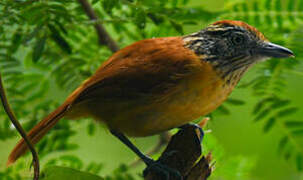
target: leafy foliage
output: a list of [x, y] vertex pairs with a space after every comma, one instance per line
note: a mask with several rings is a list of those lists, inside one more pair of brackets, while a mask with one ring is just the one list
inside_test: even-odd
[[[275, 128], [279, 130], [281, 136], [273, 139], [280, 142], [278, 152], [286, 159], [292, 160], [298, 170], [303, 171], [303, 143], [300, 139], [303, 133], [302, 119], [295, 115], [301, 111], [285, 93], [287, 86], [286, 77], [288, 73], [293, 72], [301, 73], [297, 68], [300, 64], [299, 60], [303, 58], [299, 51], [303, 48], [302, 28], [303, 24], [303, 0], [276, 0], [228, 1], [222, 10], [217, 11], [207, 10], [200, 6], [191, 6], [189, 0], [92, 0], [90, 1], [99, 17], [101, 22], [121, 47], [141, 39], [163, 36], [181, 35], [205, 25], [218, 19], [236, 19], [245, 21], [257, 27], [273, 41], [292, 48], [297, 56], [296, 59], [268, 61], [259, 66], [257, 74], [250, 82], [241, 85], [243, 89], [251, 89], [254, 95], [258, 101], [252, 111], [255, 121], [263, 124], [263, 132], [268, 133]], [[110, 50], [103, 46], [98, 46], [97, 35], [93, 27], [94, 22], [89, 21], [82, 9], [76, 1], [64, 0], [32, 1], [21, 0], [17, 1], [6, 0], [0, 3], [0, 71], [3, 75], [10, 102], [25, 128], [29, 129], [59, 104], [60, 97], [64, 97], [95, 71], [99, 65], [111, 55]], [[52, 152], [63, 152], [76, 149], [77, 145], [68, 141], [76, 133], [71, 127], [72, 121], [61, 121], [37, 147], [42, 160]], [[62, 165], [91, 172], [97, 175], [103, 166], [99, 164], [92, 164], [87, 166], [76, 156], [62, 155], [47, 161], [47, 165]], [[0, 115], [0, 140], [7, 140], [13, 138], [16, 134], [5, 114], [1, 110]], [[21, 179], [22, 175], [17, 171], [26, 168], [24, 161], [18, 167], [0, 171], [0, 179]], [[225, 114], [230, 114], [229, 105], [243, 105], [245, 101], [237, 99], [230, 99], [216, 111]], [[104, 179], [132, 179], [125, 166], [121, 166], [112, 176]], [[91, 136], [95, 132], [93, 122], [87, 123], [87, 131]], [[247, 163], [247, 169], [251, 169], [251, 164]], [[234, 170], [236, 169], [241, 166], [236, 163]], [[58, 98], [53, 96], [58, 93]]]
[[[294, 132], [290, 126], [287, 126], [290, 117], [300, 109], [291, 104], [291, 100], [284, 96], [283, 93], [287, 86], [285, 76], [287, 70], [293, 70], [299, 62], [296, 60], [302, 58], [297, 48], [302, 48], [302, 38], [298, 32], [303, 19], [302, 8], [299, 4], [303, 1], [288, 0], [290, 1], [270, 0], [265, 0], [263, 1], [250, 1], [233, 4], [232, 8], [222, 13], [221, 17], [226, 17], [228, 16], [234, 19], [239, 19], [247, 22], [251, 24], [255, 24], [266, 32], [271, 29], [273, 35], [269, 38], [275, 42], [280, 42], [293, 49], [298, 56], [296, 59], [267, 61], [264, 66], [260, 67], [258, 75], [251, 82], [249, 86], [253, 89], [254, 95], [259, 97], [260, 101], [256, 104], [252, 113], [255, 115], [255, 121], [265, 120], [263, 130], [265, 133], [275, 126], [280, 127], [282, 136], [280, 142], [279, 152], [287, 159], [293, 157], [298, 169], [301, 170], [302, 165], [303, 145], [299, 138], [300, 130]], [[280, 34], [285, 34], [284, 38]], [[285, 37], [292, 37], [286, 39]]]

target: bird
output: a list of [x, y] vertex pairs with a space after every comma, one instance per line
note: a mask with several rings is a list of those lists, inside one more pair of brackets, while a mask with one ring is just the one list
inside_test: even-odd
[[[127, 137], [142, 137], [154, 135], [175, 128], [187, 125], [192, 121], [213, 111], [223, 103], [235, 87], [245, 72], [255, 64], [270, 58], [286, 58], [295, 56], [292, 51], [282, 46], [272, 43], [256, 28], [242, 21], [230, 20], [220, 20], [209, 25], [197, 32], [182, 36], [153, 38], [138, 41], [116, 52], [98, 68], [96, 72], [71, 93], [64, 102], [29, 131], [28, 138], [35, 144], [61, 119], [77, 119], [88, 117], [105, 124], [111, 133], [119, 139], [141, 158], [148, 167], [154, 165], [155, 161], [142, 153]], [[27, 146], [22, 138], [10, 154], [7, 162], [8, 166], [13, 163], [27, 151]]]

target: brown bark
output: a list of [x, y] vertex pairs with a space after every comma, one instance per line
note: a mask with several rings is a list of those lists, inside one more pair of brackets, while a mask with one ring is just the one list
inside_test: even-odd
[[119, 46], [117, 44], [111, 37], [106, 30], [99, 21], [99, 19], [93, 9], [89, 2], [86, 0], [78, 0], [86, 14], [89, 18], [90, 20], [95, 21], [94, 27], [95, 27], [99, 40], [99, 44], [107, 46], [112, 52], [115, 52], [119, 50]]

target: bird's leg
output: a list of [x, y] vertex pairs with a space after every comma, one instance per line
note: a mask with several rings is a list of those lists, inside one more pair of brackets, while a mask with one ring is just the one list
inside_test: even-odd
[[142, 159], [142, 160], [147, 166], [154, 162], [155, 161], [151, 158], [143, 154], [129, 139], [123, 134], [119, 132], [111, 130], [111, 133], [116, 137], [129, 148]]
[[164, 165], [157, 161], [155, 161], [151, 158], [143, 154], [123, 133], [121, 133], [113, 130], [109, 131], [123, 143], [128, 147], [136, 154], [138, 155], [147, 166], [148, 167], [144, 170], [143, 175], [146, 176], [149, 171], [154, 171], [152, 172], [160, 173], [164, 176], [166, 180], [169, 180], [170, 174], [178, 178], [176, 179], [182, 180], [182, 176], [181, 175], [178, 171], [170, 168], [165, 165]]
[[178, 128], [183, 129], [190, 127], [193, 127], [199, 130], [200, 134], [200, 135], [199, 139], [201, 144], [202, 141], [204, 136], [204, 132], [202, 128], [197, 124], [192, 123], [188, 123], [188, 124], [183, 125]]

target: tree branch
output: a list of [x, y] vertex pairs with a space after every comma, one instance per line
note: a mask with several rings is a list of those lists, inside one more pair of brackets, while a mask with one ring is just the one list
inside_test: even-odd
[[[160, 157], [157, 161], [166, 166], [173, 169], [177, 170], [182, 176], [183, 180], [206, 180], [210, 175], [213, 167], [209, 164], [212, 158], [210, 153], [206, 157], [202, 156], [201, 158], [201, 152], [202, 152], [200, 143], [199, 138], [199, 133], [196, 128], [190, 126], [183, 129], [173, 136], [172, 137], [168, 145]], [[165, 176], [162, 175], [157, 172], [153, 172], [151, 171], [145, 176], [145, 180], [164, 180]], [[175, 180], [175, 177], [169, 177], [169, 180]]]
[[99, 44], [108, 46], [111, 51], [114, 52], [118, 51], [119, 50], [119, 46], [117, 44], [111, 37], [102, 25], [99, 20], [92, 7], [87, 0], [78, 0], [86, 14], [90, 19], [91, 20], [96, 22], [94, 25], [95, 28], [98, 35], [99, 40]]
[[19, 133], [25, 141], [28, 147], [32, 154], [33, 159], [34, 173], [34, 180], [38, 180], [39, 179], [40, 169], [39, 162], [39, 158], [37, 153], [33, 145], [29, 139], [25, 131], [22, 127], [21, 125], [16, 118], [8, 102], [2, 81], [2, 78], [0, 73], [0, 96], [4, 109], [8, 116], [11, 121]]

